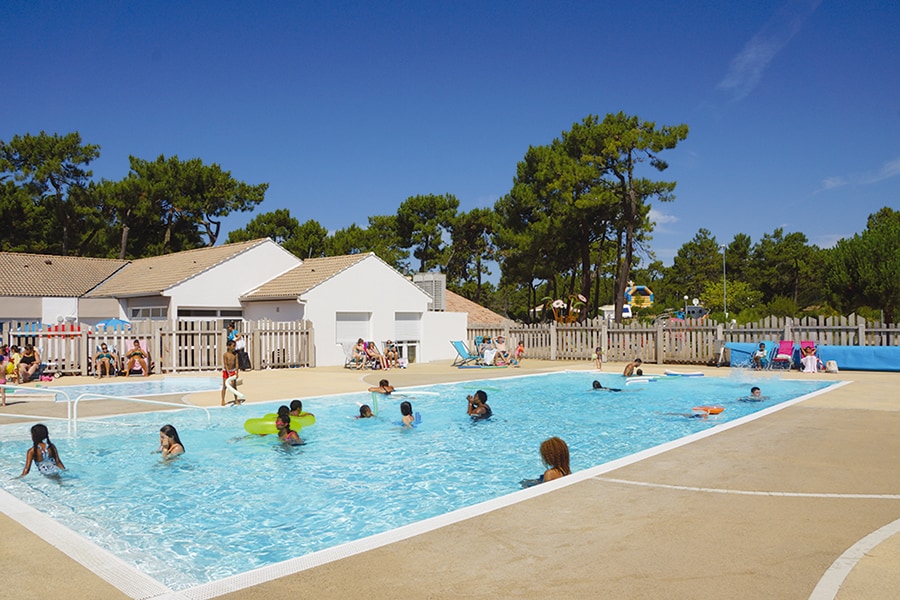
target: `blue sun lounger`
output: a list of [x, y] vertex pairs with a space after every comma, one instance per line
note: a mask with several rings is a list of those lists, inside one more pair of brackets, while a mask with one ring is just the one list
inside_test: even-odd
[[464, 341], [451, 341], [451, 343], [457, 351], [458, 356], [451, 365], [459, 368], [477, 366], [481, 359], [480, 354], [470, 352]]

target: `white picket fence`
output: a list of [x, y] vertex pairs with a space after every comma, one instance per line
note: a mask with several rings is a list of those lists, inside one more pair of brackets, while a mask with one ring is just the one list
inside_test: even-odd
[[[11, 345], [23, 346], [30, 343], [37, 349], [48, 374], [75, 375], [89, 375], [93, 357], [103, 342], [121, 358], [132, 348], [135, 339], [149, 353], [153, 373], [166, 373], [210, 371], [220, 369], [227, 339], [226, 324], [232, 319], [203, 321], [135, 321], [128, 325], [112, 327], [89, 327], [68, 324], [45, 327], [39, 324], [18, 322], [0, 322], [3, 341]], [[275, 322], [263, 320], [239, 322], [239, 329], [247, 342], [246, 348], [252, 365], [255, 369], [306, 367], [315, 367], [314, 330], [310, 321]]]
[[560, 324], [555, 322], [525, 325], [509, 321], [502, 325], [470, 325], [468, 329], [469, 346], [473, 348], [476, 337], [504, 335], [510, 350], [520, 341], [524, 341], [527, 357], [554, 360], [590, 360], [597, 347], [601, 348], [604, 361], [623, 361], [640, 358], [645, 362], [664, 364], [717, 364], [723, 357], [722, 349], [727, 342], [758, 342], [764, 340], [812, 340], [819, 346], [835, 345], [846, 346], [900, 346], [900, 324], [871, 323], [856, 315], [845, 317], [830, 317], [797, 319], [769, 317], [758, 322], [744, 325], [727, 325], [703, 319], [660, 321], [654, 324], [629, 323], [617, 324], [599, 318], [582, 323]]

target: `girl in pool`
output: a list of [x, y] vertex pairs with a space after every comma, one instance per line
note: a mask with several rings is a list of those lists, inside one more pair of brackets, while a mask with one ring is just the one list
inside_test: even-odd
[[529, 487], [541, 483], [554, 480], [571, 474], [569, 463], [569, 450], [567, 445], [560, 437], [553, 437], [543, 441], [540, 447], [540, 452], [542, 460], [547, 469], [538, 479], [527, 480], [521, 480], [522, 487]]
[[161, 453], [164, 460], [175, 456], [184, 453], [185, 449], [174, 426], [167, 424], [160, 428], [159, 436], [160, 440], [160, 445], [157, 452]]
[[59, 476], [60, 470], [65, 468], [60, 458], [56, 447], [49, 439], [49, 435], [47, 427], [42, 424], [36, 424], [31, 429], [31, 434], [33, 445], [28, 451], [26, 457], [26, 463], [20, 477], [27, 475], [30, 470], [33, 461], [37, 467], [39, 472], [46, 476]]
[[400, 405], [400, 409], [402, 417], [401, 421], [403, 426], [410, 428], [414, 426], [415, 418], [410, 401], [403, 401]]
[[380, 379], [378, 387], [369, 387], [367, 391], [378, 393], [385, 395], [389, 395], [393, 392], [395, 388], [391, 385], [387, 379]]
[[276, 427], [278, 431], [278, 436], [279, 440], [288, 445], [298, 445], [303, 443], [303, 440], [300, 438], [298, 433], [290, 428], [291, 418], [289, 414], [283, 414], [280, 410], [278, 416], [276, 419]]
[[360, 406], [358, 419], [370, 418], [374, 417], [371, 407], [368, 405], [364, 404]]

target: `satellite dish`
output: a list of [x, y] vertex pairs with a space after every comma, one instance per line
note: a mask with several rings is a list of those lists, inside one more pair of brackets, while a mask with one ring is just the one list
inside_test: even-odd
[[695, 306], [697, 306], [701, 303], [700, 302], [698, 298], [693, 298], [692, 300], [692, 304]]
[[58, 324], [62, 324], [65, 320], [64, 316], [62, 315], [57, 315], [56, 317], [56, 321]]

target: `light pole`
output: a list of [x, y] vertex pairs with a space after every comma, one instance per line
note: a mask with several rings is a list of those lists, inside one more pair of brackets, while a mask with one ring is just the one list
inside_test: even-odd
[[726, 245], [722, 244], [720, 247], [723, 253], [723, 305], [726, 323], [728, 319], [727, 302], [727, 288], [726, 265]]
[[687, 319], [687, 302], [689, 297], [688, 295], [684, 295], [683, 297], [684, 301], [684, 319]]

